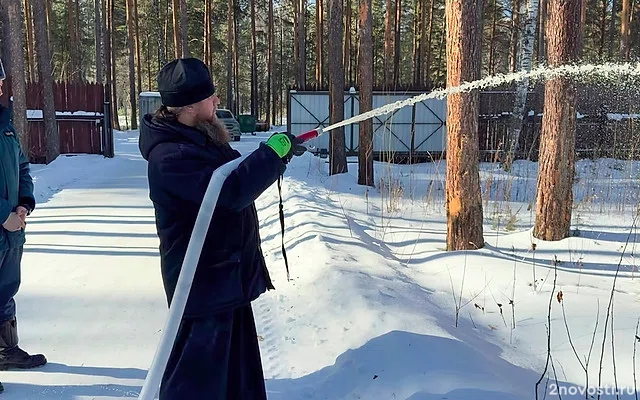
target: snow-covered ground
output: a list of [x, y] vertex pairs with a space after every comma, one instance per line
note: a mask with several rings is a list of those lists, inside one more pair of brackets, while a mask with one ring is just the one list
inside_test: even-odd
[[[491, 163], [481, 167], [485, 217], [485, 247], [477, 251], [445, 252], [446, 222], [443, 202], [445, 162], [402, 166], [376, 163], [376, 189], [357, 186], [357, 163], [349, 163], [349, 174], [329, 177], [327, 160], [309, 155], [294, 159], [286, 172], [283, 189], [286, 224], [285, 238], [292, 279], [288, 283], [281, 251], [277, 184], [257, 199], [265, 257], [277, 287], [254, 302], [269, 400], [325, 399], [498, 400], [532, 399], [547, 359], [547, 319], [551, 308], [551, 361], [540, 386], [539, 397], [558, 398], [552, 392], [556, 379], [569, 394], [561, 398], [585, 398], [584, 362], [594, 341], [588, 366], [590, 391], [603, 390], [602, 399], [613, 399], [607, 386], [615, 384], [611, 344], [614, 337], [617, 385], [625, 391], [621, 398], [634, 398], [634, 335], [640, 311], [640, 274], [635, 257], [637, 240], [632, 224], [640, 193], [640, 163], [612, 160], [580, 161], [576, 185], [575, 236], [554, 244], [535, 240], [531, 234], [535, 208], [536, 163], [518, 162], [510, 175]], [[44, 352], [50, 363], [38, 370], [1, 372], [5, 399], [93, 399], [136, 398], [154, 354], [167, 313], [161, 282], [152, 204], [147, 197], [146, 163], [138, 153], [136, 132], [116, 132], [116, 158], [82, 155], [61, 157], [47, 166], [32, 166], [39, 206], [29, 219], [21, 290], [17, 298], [21, 345], [30, 352]], [[269, 133], [258, 133], [231, 144], [243, 153], [253, 150]], [[621, 267], [615, 284], [613, 318], [605, 321], [617, 265]], [[598, 377], [606, 325], [601, 382]]]

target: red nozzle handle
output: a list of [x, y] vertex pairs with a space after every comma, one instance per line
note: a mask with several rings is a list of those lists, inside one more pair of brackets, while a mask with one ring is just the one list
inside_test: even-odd
[[299, 136], [296, 137], [301, 140], [303, 143], [315, 138], [319, 136], [319, 132], [318, 129], [314, 129], [314, 130], [309, 131], [299, 135]]

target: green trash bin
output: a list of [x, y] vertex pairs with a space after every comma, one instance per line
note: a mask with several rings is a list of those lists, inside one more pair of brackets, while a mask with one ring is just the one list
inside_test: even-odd
[[257, 122], [255, 117], [251, 115], [243, 114], [245, 115], [238, 115], [237, 119], [240, 126], [240, 129], [242, 133], [251, 133], [255, 132], [256, 128], [256, 122]]

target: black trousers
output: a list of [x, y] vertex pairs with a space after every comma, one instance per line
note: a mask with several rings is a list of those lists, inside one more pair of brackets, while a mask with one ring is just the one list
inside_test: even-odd
[[0, 252], [0, 323], [13, 319], [16, 315], [16, 304], [14, 298], [18, 291], [21, 281], [21, 273], [20, 266], [23, 253], [23, 246], [9, 249]]
[[251, 305], [238, 308], [199, 319], [184, 319], [181, 323], [160, 387], [160, 400], [266, 400], [266, 392], [256, 329]]

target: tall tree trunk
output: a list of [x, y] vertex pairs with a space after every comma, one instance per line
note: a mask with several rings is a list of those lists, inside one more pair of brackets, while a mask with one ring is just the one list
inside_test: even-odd
[[[108, 22], [109, 15], [107, 9], [109, 0], [100, 0], [101, 14], [101, 27], [100, 27], [102, 50], [100, 55], [101, 57], [101, 66], [103, 78], [105, 94], [102, 102], [110, 102], [111, 96], [110, 91], [111, 81], [110, 74], [111, 70], [110, 63], [110, 57], [107, 55], [110, 54], [110, 34]], [[112, 114], [110, 110], [108, 114]]]
[[613, 60], [614, 48], [615, 47], [614, 40], [615, 27], [617, 8], [617, 0], [612, 0], [611, 11], [611, 15], [609, 31], [609, 43], [608, 54], [609, 60]]
[[430, 0], [431, 3], [429, 20], [428, 37], [427, 47], [426, 52], [426, 60], [424, 68], [425, 74], [425, 80], [430, 88], [433, 86], [433, 81], [431, 78], [432, 49], [433, 41], [434, 22], [435, 4], [435, 0]]
[[256, 16], [255, 7], [256, 9], [255, 0], [250, 0], [251, 6], [251, 29], [252, 33], [251, 36], [251, 87], [250, 112], [253, 116], [257, 118], [258, 116], [257, 102], [258, 98], [258, 86], [257, 63], [257, 56], [256, 33], [256, 26], [255, 22]]
[[[75, 39], [78, 45], [82, 47], [82, 32], [80, 29], [80, 8], [79, 4], [80, 0], [74, 0], [75, 11], [74, 14], [74, 21]], [[82, 50], [76, 53], [76, 80], [81, 81], [86, 81], [86, 80], [82, 64]]]
[[169, 35], [169, 0], [165, 0], [164, 17], [162, 21], [162, 25], [158, 26], [158, 47], [159, 45], [158, 54], [158, 63], [159, 61], [158, 69], [165, 65], [169, 60], [169, 42], [170, 44]]
[[[53, 6], [52, 4], [53, 0], [45, 0], [46, 14], [46, 19], [48, 26], [51, 26], [52, 17], [51, 16], [53, 11], [52, 10]], [[47, 36], [50, 44], [51, 42], [51, 31], [50, 28], [47, 32]], [[35, 42], [35, 26], [34, 28], [34, 44]], [[32, 6], [33, 8], [33, 4], [32, 2]], [[34, 22], [35, 24], [35, 20], [34, 18]]]
[[632, 0], [622, 0], [621, 30], [621, 34], [620, 53], [621, 60], [628, 60], [630, 51], [631, 22], [632, 10]]
[[106, 111], [109, 115], [113, 115], [113, 108], [111, 88], [112, 84], [111, 71], [111, 34], [109, 21], [110, 17], [110, 0], [101, 0], [101, 11], [102, 16], [101, 25], [101, 29], [103, 50], [101, 55], [102, 59], [103, 72], [105, 81], [104, 86], [104, 96], [103, 101], [105, 104]]
[[426, 57], [428, 42], [428, 31], [427, 24], [429, 23], [428, 19], [429, 11], [429, 0], [420, 0], [422, 4], [421, 5], [422, 11], [421, 26], [420, 39], [419, 52], [419, 56], [421, 63], [420, 74], [418, 78], [418, 85], [421, 87], [425, 87], [425, 83], [428, 76], [428, 72], [426, 64]]
[[[150, 22], [146, 20], [145, 27], [145, 45], [146, 55], [145, 60], [146, 62], [147, 76], [148, 81], [147, 86], [149, 91], [153, 90], [152, 79], [153, 79], [152, 74], [152, 68], [151, 64], [152, 60], [151, 49], [151, 45], [152, 41], [151, 36]], [[149, 13], [149, 9], [145, 12]]]
[[45, 163], [47, 164], [56, 159], [60, 153], [60, 140], [56, 120], [56, 112], [54, 100], [51, 57], [47, 32], [49, 28], [46, 19], [46, 6], [43, 0], [32, 0], [34, 15], [34, 30], [38, 63], [39, 79], [43, 88], [43, 115], [45, 131]]
[[300, 62], [299, 55], [299, 49], [300, 41], [298, 40], [299, 28], [298, 30], [299, 18], [299, 12], [300, 0], [292, 0], [293, 14], [293, 65], [294, 69], [293, 70], [294, 75], [293, 76], [295, 84], [296, 89], [302, 89], [299, 87], [298, 66]]
[[135, 33], [134, 37], [134, 41], [136, 57], [137, 84], [138, 91], [142, 91], [142, 72], [140, 50], [140, 33], [138, 21], [138, 0], [133, 0], [134, 10]]
[[234, 86], [235, 90], [234, 99], [235, 97], [233, 113], [237, 115], [240, 111], [241, 107], [240, 100], [240, 88], [239, 81], [240, 83], [239, 64], [239, 42], [238, 23], [239, 15], [235, 12], [236, 8], [236, 4], [234, 0], [233, 28], [234, 38], [233, 58], [234, 66], [234, 76], [235, 82]]
[[[280, 64], [279, 70], [278, 91], [277, 95], [278, 99], [278, 111], [280, 114], [280, 124], [284, 123], [283, 122], [283, 91], [284, 83], [283, 85], [284, 63], [284, 25], [283, 12], [282, 7], [279, 7], [280, 21], [280, 44], [279, 48], [280, 52], [279, 56]], [[274, 113], [274, 122], [275, 120], [275, 111]], [[276, 94], [274, 92], [274, 97]]]
[[11, 63], [11, 59], [10, 40], [8, 39], [11, 35], [11, 32], [8, 20], [6, 9], [4, 6], [4, 2], [0, 2], [0, 26], [1, 32], [0, 45], [0, 53], [2, 57], [4, 68], [8, 69]]
[[180, 0], [180, 32], [181, 52], [181, 56], [186, 58], [191, 56], [189, 49], [188, 42], [188, 9], [186, 4], [186, 0]]
[[[358, 69], [359, 49], [360, 51], [359, 45], [360, 39], [359, 41], [359, 36], [357, 33], [358, 20], [352, 21], [356, 26], [355, 30], [352, 35], [354, 41], [351, 46], [352, 50], [353, 49], [350, 55], [351, 61], [351, 66], [350, 71], [351, 69], [350, 84], [351, 86], [355, 85], [358, 79], [357, 77]], [[355, 14], [352, 14], [357, 16], [357, 9]]]
[[490, 38], [490, 42], [488, 67], [488, 71], [490, 75], [495, 75], [495, 58], [496, 46], [497, 16], [498, 12], [497, 5], [497, 0], [493, 0], [492, 19], [492, 24]]
[[640, 46], [640, 1], [634, 1], [631, 20], [631, 34], [630, 53], [629, 57], [633, 57], [637, 59], [640, 54], [639, 48]]
[[[164, 54], [165, 62], [169, 60], [169, 47], [170, 39], [169, 35], [170, 35], [169, 25], [170, 17], [169, 19], [170, 6], [171, 2], [168, 0], [166, 0], [165, 4], [166, 6], [165, 10], [164, 27], [164, 32], [163, 30], [165, 47], [164, 50]], [[171, 4], [171, 10], [173, 7]], [[175, 34], [175, 29], [174, 32]], [[174, 39], [175, 41], [175, 36]]]
[[[442, 85], [446, 84], [446, 80], [447, 62], [444, 58], [443, 54], [446, 49], [446, 40], [447, 34], [440, 34], [440, 42], [438, 50], [438, 57], [439, 63], [437, 73], [437, 83]], [[446, 31], [446, 18], [443, 18], [442, 25], [442, 31]]]
[[519, 15], [520, 5], [521, 1], [527, 1], [525, 0], [512, 0], [512, 28], [511, 37], [509, 65], [509, 72], [515, 72], [517, 65], [518, 43], [518, 31], [520, 28], [520, 13]]
[[[342, 0], [329, 0], [329, 59], [333, 61], [330, 64], [329, 79], [330, 109], [329, 111], [331, 124], [344, 120], [344, 92], [345, 80], [343, 58], [343, 41], [344, 37], [343, 16], [343, 4]], [[346, 152], [344, 128], [333, 129], [329, 134], [330, 146], [330, 175], [338, 174], [347, 172]]]
[[181, 45], [180, 28], [179, 24], [180, 18], [180, 0], [172, 0], [173, 27], [174, 54], [176, 59], [181, 57], [182, 52]]
[[205, 0], [204, 4], [203, 35], [203, 62], [211, 67], [211, 47], [210, 42], [211, 14], [211, 0]]
[[[573, 187], [575, 163], [576, 95], [575, 85], [570, 78], [558, 77], [547, 81], [545, 85], [545, 99], [542, 130], [540, 141], [539, 174], [537, 186], [537, 197], [536, 220], [533, 234], [538, 239], [550, 241], [560, 240], [569, 236], [573, 198]], [[547, 29], [549, 66], [556, 66], [576, 61], [579, 53], [578, 47], [580, 32], [580, 0], [549, 0], [549, 19]]]
[[546, 59], [546, 36], [545, 32], [546, 28], [547, 12], [547, 4], [548, 0], [540, 0], [539, 15], [539, 22], [538, 35], [539, 33], [538, 42], [538, 52], [537, 59], [539, 64], [545, 63]]
[[296, 48], [297, 52], [296, 60], [296, 87], [301, 90], [305, 90], [306, 86], [306, 37], [305, 28], [306, 0], [294, 0], [297, 5], [297, 13], [296, 36], [297, 44]]
[[234, 104], [233, 98], [234, 76], [233, 62], [234, 24], [233, 20], [234, 12], [234, 0], [228, 0], [227, 3], [227, 61], [226, 65], [227, 69], [227, 109], [233, 110]]
[[134, 40], [135, 33], [134, 24], [134, 11], [133, 0], [126, 0], [126, 12], [127, 34], [127, 44], [129, 75], [128, 73], [129, 81], [129, 97], [131, 109], [131, 129], [137, 129], [136, 81], [135, 66], [135, 48]]
[[580, 42], [578, 45], [579, 53], [578, 57], [581, 58], [583, 54], [584, 46], [583, 39], [584, 41], [586, 24], [587, 14], [587, 0], [581, 0], [581, 8], [580, 21], [581, 31], [579, 37]]
[[[360, 0], [359, 29], [360, 45], [358, 65], [359, 71], [359, 85], [360, 89], [359, 98], [359, 112], [364, 113], [372, 110], [373, 67], [372, 0]], [[367, 119], [359, 123], [359, 142], [358, 185], [374, 186], [373, 151], [373, 123], [372, 119]]]
[[[214, 54], [217, 58], [220, 52], [213, 38], [213, 30], [214, 28], [212, 22], [214, 10], [214, 0], [209, 0], [209, 16], [208, 27], [209, 37], [208, 41], [209, 47], [208, 45], [209, 60], [208, 64], [212, 70], [212, 76], [215, 75], [213, 71], [214, 59]], [[216, 25], [216, 30], [222, 25]], [[222, 76], [221, 72], [219, 75]]]
[[345, 75], [346, 78], [345, 83], [352, 87], [353, 84], [351, 80], [351, 36], [352, 14], [352, 7], [351, 0], [346, 0], [344, 19], [345, 21], [344, 36], [343, 59]]
[[112, 125], [114, 129], [121, 130], [119, 119], [118, 110], [117, 82], [116, 63], [115, 46], [113, 44], [117, 42], [115, 36], [116, 33], [114, 25], [115, 4], [115, 0], [109, 0], [109, 17], [108, 21], [109, 25], [111, 45], [110, 46], [110, 51], [108, 55], [110, 57], [111, 79], [111, 88], [112, 120]]
[[162, 56], [164, 37], [163, 31], [164, 21], [160, 8], [159, 0], [152, 0], [151, 9], [152, 7], [152, 27], [150, 30], [154, 37], [157, 45], [156, 51], [156, 55], [155, 64], [158, 70], [162, 67], [163, 64], [161, 60]]
[[6, 17], [5, 21], [9, 24], [9, 30], [12, 34], [3, 38], [9, 42], [7, 47], [10, 53], [9, 57], [11, 61], [7, 66], [7, 72], [11, 78], [11, 89], [13, 100], [13, 123], [19, 137], [23, 151], [28, 155], [30, 154], [30, 146], [26, 112], [27, 107], [26, 100], [25, 65], [25, 60], [23, 54], [24, 45], [23, 12], [21, 0], [3, 0], [4, 5], [0, 6], [3, 10], [2, 12]]
[[[72, 81], [78, 81], [83, 80], [83, 74], [81, 62], [82, 53], [81, 42], [81, 33], [79, 27], [79, 21], [80, 17], [79, 10], [79, 0], [73, 0], [70, 4], [73, 8], [73, 12], [72, 14], [73, 18], [72, 23], [69, 28], [73, 33], [73, 43], [76, 43], [70, 49], [71, 57], [70, 57], [72, 66], [71, 71], [71, 77]], [[80, 51], [76, 50], [80, 47]]]
[[96, 83], [102, 84], [104, 80], [103, 71], [103, 62], [102, 53], [104, 52], [103, 43], [102, 20], [103, 16], [101, 16], [102, 5], [101, 5], [104, 0], [94, 0], [94, 9], [95, 17], [94, 21], [95, 39], [95, 52], [96, 74]]
[[423, 0], [416, 0], [414, 4], [413, 33], [413, 46], [412, 69], [412, 82], [414, 86], [418, 86], [420, 78], [422, 62], [421, 59], [420, 44], [422, 41], [421, 35], [422, 31], [422, 4]]
[[396, 87], [399, 85], [401, 79], [400, 62], [401, 27], [402, 17], [402, 0], [396, 0], [396, 4], [395, 9], [396, 13], [395, 26], [394, 53], [393, 80], [393, 86]]
[[393, 77], [394, 41], [394, 19], [395, 15], [393, 9], [394, 0], [386, 0], [385, 21], [384, 46], [383, 73], [383, 85], [386, 90], [390, 89], [393, 85]]
[[[520, 30], [519, 39], [519, 71], [531, 71], [536, 29], [537, 15], [539, 8], [539, 0], [524, 0], [521, 4], [520, 14], [525, 18], [524, 29]], [[526, 111], [527, 95], [529, 87], [529, 79], [526, 77], [517, 84], [516, 93], [511, 126], [510, 142], [507, 149], [507, 160], [506, 167], [510, 169], [512, 161], [516, 158], [515, 153], [518, 149], [519, 140], [523, 125], [524, 116]]]
[[275, 117], [271, 120], [270, 112], [271, 108], [275, 110], [275, 95], [272, 102], [271, 94], [276, 94], [272, 87], [274, 80], [272, 79], [273, 67], [274, 37], [274, 23], [273, 4], [273, 0], [268, 0], [268, 27], [267, 25], [268, 33], [267, 67], [266, 86], [267, 93], [266, 96], [266, 120], [267, 126], [271, 126], [272, 120], [274, 123]]
[[34, 40], [33, 33], [33, 27], [32, 8], [30, 0], [24, 0], [24, 4], [25, 24], [27, 39], [26, 47], [27, 53], [27, 64], [28, 66], [27, 79], [29, 82], [33, 82], [37, 81], [37, 72], [35, 58]]
[[608, 0], [602, 0], [602, 11], [600, 23], [600, 37], [599, 50], [598, 52], [600, 60], [603, 60], [604, 58], [606, 31], [607, 10], [608, 4]]
[[69, 39], [70, 37], [69, 44], [70, 66], [68, 78], [71, 82], [79, 80], [79, 52], [76, 50], [80, 48], [79, 43], [79, 33], [76, 28], [77, 14], [77, 0], [69, 0], [68, 3], [69, 10], [68, 11], [68, 19]]
[[[447, 232], [447, 251], [480, 248], [484, 247], [483, 230], [483, 213], [479, 175], [479, 145], [478, 134], [479, 94], [475, 91], [470, 93], [449, 94], [447, 101], [447, 169], [446, 192]], [[447, 46], [447, 87], [459, 86], [463, 82], [477, 80], [480, 76], [481, 54], [482, 0], [446, 0]]]
[[[316, 0], [316, 25], [317, 29], [316, 34], [316, 60], [315, 71], [316, 89], [321, 90], [323, 83], [323, 42], [324, 29], [323, 22], [324, 18], [323, 13], [323, 0]], [[270, 1], [270, 5], [272, 4]]]
[[160, 19], [161, 14], [159, 0], [153, 0], [153, 5], [154, 15], [158, 16], [158, 23], [155, 27], [155, 31], [158, 45], [157, 57], [158, 69], [159, 69], [167, 63], [166, 56], [167, 52], [166, 39], [167, 14], [165, 12], [164, 17], [161, 21]]
[[66, 80], [73, 81], [77, 80], [77, 51], [79, 47], [76, 36], [75, 23], [75, 4], [74, 0], [67, 0], [67, 19], [69, 63], [67, 64], [68, 70], [67, 68]]

